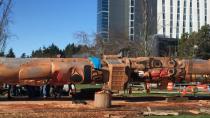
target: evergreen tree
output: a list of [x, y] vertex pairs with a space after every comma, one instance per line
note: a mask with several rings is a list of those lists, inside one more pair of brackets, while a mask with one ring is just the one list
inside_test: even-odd
[[178, 53], [179, 57], [188, 58], [194, 58], [209, 59], [210, 57], [210, 26], [208, 25], [206, 25], [202, 27], [198, 32], [194, 32], [190, 34], [186, 34], [186, 33], [182, 35], [181, 39], [179, 40]]
[[5, 56], [11, 58], [15, 58], [15, 55], [12, 48], [10, 48], [7, 55]]
[[22, 53], [21, 58], [26, 58], [26, 53]]
[[65, 47], [64, 51], [65, 57], [69, 57], [68, 58], [72, 57], [72, 56], [75, 52], [75, 47], [74, 42], [73, 44], [69, 44]]
[[60, 49], [55, 45], [54, 44], [50, 45], [46, 50], [43, 50], [45, 57], [57, 57], [58, 54], [62, 54], [61, 53]]
[[31, 57], [36, 58], [44, 57], [43, 56], [43, 52], [42, 48], [37, 49], [39, 50], [32, 51]]
[[45, 47], [45, 46], [41, 48], [37, 49], [39, 50], [32, 51], [32, 55], [30, 56], [37, 58], [53, 58], [57, 57], [58, 54], [61, 54], [63, 57], [63, 52], [55, 45], [53, 44], [48, 47]]
[[64, 50], [60, 50], [59, 47], [54, 44], [50, 45], [49, 47], [45, 47], [45, 46], [41, 48], [40, 48], [37, 50], [33, 50], [31, 56], [31, 57], [38, 58], [55, 58], [58, 56], [56, 55], [61, 55], [61, 57], [65, 57], [69, 58], [73, 56], [71, 55], [84, 53], [88, 52], [89, 48], [88, 46], [84, 45], [80, 45], [76, 46], [73, 42], [73, 44], [68, 44], [65, 48]]
[[4, 52], [0, 52], [0, 57], [4, 57], [5, 56]]

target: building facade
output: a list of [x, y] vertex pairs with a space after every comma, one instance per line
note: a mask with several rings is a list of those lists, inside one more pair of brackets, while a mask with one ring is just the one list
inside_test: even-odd
[[98, 0], [97, 11], [97, 32], [102, 38], [107, 39], [109, 38], [109, 1], [107, 0]]
[[[166, 37], [173, 38], [180, 38], [183, 33], [190, 33], [194, 31], [198, 31], [200, 28], [206, 24], [210, 24], [210, 0], [148, 0], [148, 25], [149, 35], [157, 34], [161, 34]], [[141, 39], [144, 35], [144, 12], [145, 8], [144, 7], [143, 0], [98, 0], [97, 23], [97, 32], [102, 38], [107, 40], [122, 39], [137, 40]]]
[[150, 41], [149, 39], [150, 46], [149, 44], [150, 48], [149, 46], [150, 52], [150, 56], [163, 57], [170, 56], [168, 57], [173, 57], [177, 56], [178, 43], [178, 39], [174, 38], [168, 38], [163, 35], [154, 35], [152, 39]]
[[173, 38], [180, 38], [183, 33], [190, 33], [194, 31], [198, 31], [201, 27], [207, 24], [210, 24], [210, 1], [208, 0], [158, 0], [157, 5], [157, 24], [158, 24], [157, 28], [158, 34], [162, 34], [168, 37]]
[[[98, 33], [103, 39], [108, 40], [122, 39], [137, 40], [141, 39], [143, 35], [143, 23], [144, 19], [143, 14], [144, 7], [142, 4], [142, 0], [98, 0], [97, 21], [97, 31]], [[153, 22], [149, 23], [156, 26], [156, 19], [155, 19], [157, 15], [157, 1], [155, 0], [148, 0], [150, 8], [149, 9], [149, 19]], [[150, 32], [154, 34], [158, 31], [156, 31], [156, 27], [152, 27], [152, 32]]]

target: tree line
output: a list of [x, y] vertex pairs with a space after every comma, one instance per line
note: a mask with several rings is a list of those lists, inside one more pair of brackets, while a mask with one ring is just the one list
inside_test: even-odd
[[85, 45], [75, 45], [73, 42], [72, 44], [68, 44], [62, 51], [62, 49], [58, 49], [60, 48], [54, 44], [49, 45], [51, 46], [45, 47], [45, 46], [41, 48], [40, 48], [37, 50], [32, 51], [32, 53], [30, 57], [39, 58], [39, 57], [46, 58], [54, 58], [58, 56], [59, 55], [61, 56], [59, 57], [69, 58], [76, 54], [80, 54], [85, 53], [88, 51], [88, 47]]
[[16, 57], [14, 51], [13, 53], [13, 49], [11, 47], [6, 55], [2, 50], [0, 53], [0, 57], [2, 57], [15, 58]]
[[[137, 47], [139, 46], [135, 46], [135, 43], [118, 40], [114, 40], [111, 44], [107, 45], [103, 41], [103, 40], [99, 38], [95, 38], [94, 45], [88, 45], [90, 46], [83, 44], [77, 44], [77, 45], [73, 43], [71, 44], [67, 44], [65, 48], [64, 49], [60, 49], [59, 47], [54, 44], [52, 44], [47, 47], [44, 46], [32, 51], [31, 55], [26, 55], [26, 53], [21, 54], [21, 58], [54, 58], [60, 55], [60, 57], [66, 58], [70, 58], [74, 56], [74, 55], [83, 54], [85, 53], [91, 55], [95, 55], [99, 56], [105, 54], [116, 54], [123, 50], [129, 52], [129, 51], [133, 53], [139, 53], [139, 50], [133, 47]], [[206, 59], [210, 59], [210, 25], [206, 25], [196, 32], [188, 33], [184, 33], [178, 41], [178, 44], [177, 57], [184, 58], [193, 58]], [[3, 57], [16, 57], [14, 52], [12, 48], [10, 49], [6, 55], [4, 52], [0, 52], [0, 56]], [[107, 53], [107, 50], [109, 50], [109, 53]]]
[[[52, 43], [52, 44], [47, 47], [44, 46], [39, 48], [40, 49], [34, 50], [32, 51], [31, 55], [27, 55], [26, 53], [22, 53], [20, 57], [23, 58], [55, 58], [59, 56], [65, 58], [70, 58], [74, 56], [72, 55], [79, 54], [88, 53], [89, 47], [85, 45], [77, 45], [73, 43], [72, 44], [68, 44], [64, 49], [58, 49], [60, 48], [56, 45]], [[6, 57], [15, 58], [16, 56], [12, 48], [11, 47], [6, 55], [4, 52], [0, 52], [0, 57]]]

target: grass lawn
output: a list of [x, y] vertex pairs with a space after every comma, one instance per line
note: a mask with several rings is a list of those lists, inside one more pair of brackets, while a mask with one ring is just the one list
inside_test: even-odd
[[[170, 97], [177, 96], [181, 96], [181, 94], [177, 93], [152, 93], [148, 94], [144, 93], [136, 93], [129, 95], [130, 94], [125, 94], [125, 96], [132, 97], [142, 97], [146, 96], [157, 97], [161, 97], [159, 96], [164, 97]], [[200, 96], [205, 97], [209, 97], [210, 95], [210, 94], [202, 93], [200, 93], [195, 95], [193, 94], [189, 94], [184, 97], [187, 97]]]
[[[119, 93], [123, 93], [121, 95], [128, 97], [151, 97], [149, 96], [154, 97], [170, 97], [177, 96], [181, 96], [181, 94], [177, 92], [167, 92], [167, 90], [154, 90], [156, 91], [151, 91], [151, 93], [149, 94], [143, 92], [137, 93], [133, 92], [135, 93], [129, 94], [125, 93], [125, 95], [123, 91]], [[83, 89], [97, 89], [102, 88], [103, 85], [101, 84], [76, 84], [76, 88], [78, 92], [79, 91]], [[204, 93], [197, 93], [195, 96], [206, 96], [210, 96], [210, 94]], [[189, 97], [191, 96], [193, 96], [195, 95], [191, 94], [186, 95]]]
[[176, 93], [152, 93], [148, 94], [144, 93], [134, 93], [132, 94], [128, 95], [130, 94], [125, 94], [125, 96], [130, 97], [143, 97], [147, 96], [152, 97], [161, 97], [159, 96], [164, 97], [168, 97], [177, 96], [180, 94]]
[[100, 84], [76, 84], [76, 88], [77, 90], [86, 89], [92, 89], [97, 88], [95, 89], [99, 88], [102, 88], [102, 85]]

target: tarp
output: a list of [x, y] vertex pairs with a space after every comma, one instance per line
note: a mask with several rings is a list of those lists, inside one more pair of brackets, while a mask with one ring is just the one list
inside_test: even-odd
[[94, 69], [101, 69], [101, 59], [96, 57], [89, 57], [89, 60], [93, 63]]

